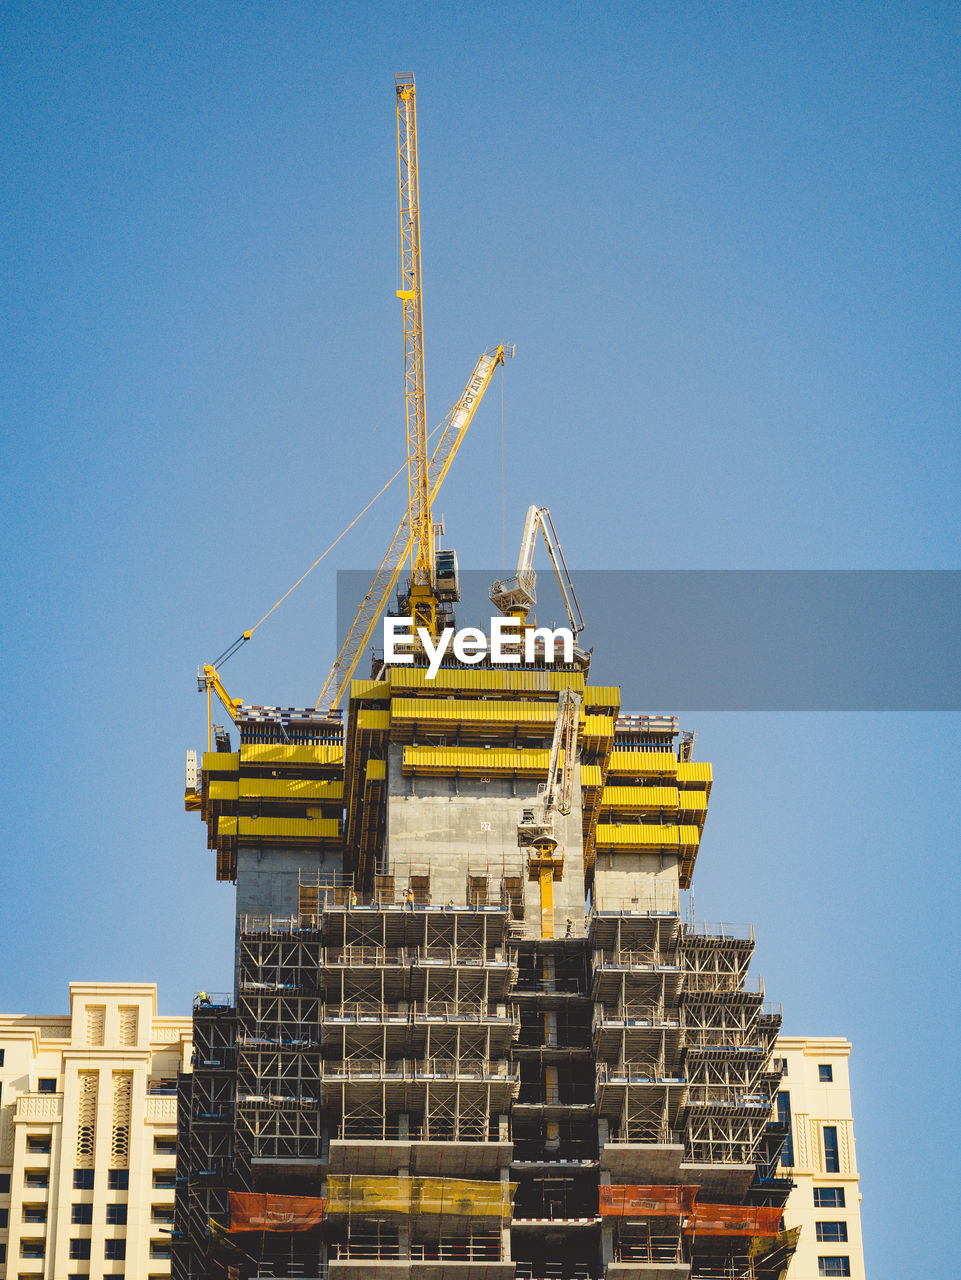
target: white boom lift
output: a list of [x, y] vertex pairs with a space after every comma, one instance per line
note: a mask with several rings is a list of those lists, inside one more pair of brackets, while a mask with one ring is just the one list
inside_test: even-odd
[[[536, 621], [531, 611], [536, 603], [536, 572], [533, 568], [533, 558], [539, 534], [543, 537], [562, 597], [570, 629], [576, 641], [585, 624], [569, 570], [548, 508], [533, 505], [528, 508], [515, 574], [512, 578], [492, 582], [488, 597], [505, 616], [517, 618], [522, 628], [535, 627]], [[590, 654], [576, 647], [574, 653], [575, 660], [586, 672], [590, 664]]]
[[579, 716], [582, 698], [580, 693], [568, 688], [560, 693], [549, 762], [547, 781], [538, 788], [542, 812], [539, 818], [533, 808], [525, 809], [518, 825], [518, 845], [528, 850], [528, 879], [540, 883], [541, 919], [541, 936], [548, 939], [554, 937], [554, 916], [553, 883], [563, 878], [564, 854], [555, 834], [553, 814], [569, 815], [572, 808]]

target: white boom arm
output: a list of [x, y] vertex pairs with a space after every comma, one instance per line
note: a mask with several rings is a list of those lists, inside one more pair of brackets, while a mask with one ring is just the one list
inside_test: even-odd
[[[573, 795], [573, 783], [579, 712], [582, 699], [581, 694], [569, 688], [563, 691], [560, 696], [552, 743], [547, 784], [543, 794], [545, 823], [550, 822], [554, 809], [566, 817], [571, 811]], [[563, 763], [559, 760], [563, 751]]]
[[518, 559], [515, 578], [493, 583], [490, 590], [490, 599], [504, 613], [521, 612], [526, 615], [536, 603], [536, 574], [532, 567], [538, 532], [542, 534], [563, 599], [570, 627], [575, 639], [584, 628], [584, 622], [569, 570], [548, 508], [533, 505], [528, 509]]

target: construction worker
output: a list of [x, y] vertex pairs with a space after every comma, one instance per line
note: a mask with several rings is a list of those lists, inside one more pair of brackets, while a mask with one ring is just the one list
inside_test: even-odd
[[351, 888], [349, 898], [349, 904], [351, 908], [356, 908], [358, 901], [357, 893], [355, 888]]
[[201, 991], [198, 993], [197, 1002], [199, 1007], [211, 1007], [211, 1003], [207, 991]]
[[404, 893], [404, 904], [405, 910], [413, 911], [414, 907], [414, 898], [411, 890], [408, 886]]

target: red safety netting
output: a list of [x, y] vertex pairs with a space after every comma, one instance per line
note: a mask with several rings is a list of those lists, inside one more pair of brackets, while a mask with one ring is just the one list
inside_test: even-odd
[[698, 1186], [664, 1186], [602, 1185], [599, 1189], [599, 1213], [603, 1216], [688, 1216], [693, 1212]]
[[310, 1230], [324, 1221], [327, 1201], [323, 1198], [235, 1192], [230, 1190], [230, 1232], [259, 1231], [296, 1232]]
[[695, 1206], [686, 1229], [688, 1234], [712, 1235], [775, 1236], [779, 1233], [782, 1214], [781, 1208], [770, 1207], [718, 1205], [700, 1203]]

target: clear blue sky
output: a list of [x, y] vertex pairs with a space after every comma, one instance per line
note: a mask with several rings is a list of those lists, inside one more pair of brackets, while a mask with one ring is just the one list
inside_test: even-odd
[[[3, 1010], [61, 1011], [69, 979], [157, 980], [164, 1012], [184, 1011], [194, 989], [230, 986], [232, 889], [215, 883], [201, 823], [181, 811], [183, 749], [203, 745], [204, 715], [193, 673], [267, 609], [400, 463], [403, 449], [393, 73], [413, 69], [418, 79], [429, 418], [439, 421], [486, 345], [515, 341], [518, 357], [493, 386], [444, 489], [449, 538], [467, 565], [508, 567], [529, 501], [551, 505], [571, 564], [585, 568], [959, 568], [959, 10], [955, 4], [372, 3], [5, 3], [2, 13], [4, 575]], [[700, 919], [755, 920], [768, 995], [784, 1002], [786, 1031], [850, 1036], [870, 1278], [956, 1275], [942, 1207], [957, 1200], [948, 1130], [959, 1121], [949, 1045], [956, 1038], [958, 715], [688, 715], [717, 779], [694, 891]], [[378, 562], [403, 495], [392, 492], [225, 669], [229, 689], [251, 702], [313, 703], [333, 656], [333, 569]]]

